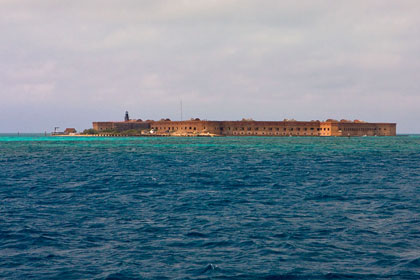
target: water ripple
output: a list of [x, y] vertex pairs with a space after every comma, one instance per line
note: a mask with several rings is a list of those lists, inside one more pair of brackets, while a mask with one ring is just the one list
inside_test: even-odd
[[225, 138], [78, 138], [29, 136], [15, 137], [0, 135], [0, 278], [9, 279], [293, 279], [420, 279], [420, 137], [306, 138], [293, 137], [279, 138], [263, 137]]

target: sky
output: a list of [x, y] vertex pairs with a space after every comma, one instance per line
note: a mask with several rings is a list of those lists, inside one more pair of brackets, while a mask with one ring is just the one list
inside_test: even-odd
[[397, 122], [397, 133], [420, 133], [420, 1], [370, 0], [291, 1], [265, 0], [156, 0], [150, 1], [132, 0], [77, 0], [67, 1], [45, 0], [0, 0], [0, 132], [51, 132], [56, 125], [62, 130], [69, 126], [81, 130], [92, 127], [92, 121], [123, 120], [126, 109], [134, 119], [180, 119], [180, 103], [182, 99], [184, 119], [195, 118], [214, 120], [239, 120], [243, 118], [258, 120], [282, 120], [286, 118], [299, 120], [358, 119], [373, 122]]

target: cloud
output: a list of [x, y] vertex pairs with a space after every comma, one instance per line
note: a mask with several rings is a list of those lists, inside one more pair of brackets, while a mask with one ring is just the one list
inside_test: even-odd
[[[218, 119], [240, 119], [245, 116], [257, 119], [315, 119], [336, 118], [365, 119], [369, 121], [395, 121], [399, 123], [399, 131], [420, 132], [415, 120], [420, 118], [420, 114], [413, 104], [419, 104], [420, 61], [418, 51], [420, 47], [420, 4], [416, 1], [250, 1], [246, 0], [142, 1], [22, 1], [2, 0], [0, 4], [0, 58], [0, 94], [3, 101], [0, 105], [0, 131], [7, 131], [29, 121], [33, 130], [44, 131], [51, 125], [46, 119], [53, 117], [56, 123], [67, 123], [80, 129], [90, 126], [90, 121], [117, 118], [127, 109], [133, 117], [145, 119], [167, 117], [175, 119], [179, 116], [179, 100], [183, 99], [185, 116]], [[14, 118], [12, 123], [5, 121], [17, 114], [37, 115], [29, 119]]]

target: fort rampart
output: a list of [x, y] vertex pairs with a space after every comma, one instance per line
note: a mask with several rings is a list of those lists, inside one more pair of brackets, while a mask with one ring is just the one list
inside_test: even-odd
[[109, 131], [144, 130], [146, 134], [177, 136], [202, 136], [206, 135], [219, 136], [396, 136], [396, 123], [369, 123], [357, 120], [353, 121], [343, 120], [339, 121], [335, 120], [319, 121], [297, 121], [293, 120], [275, 121], [256, 121], [252, 120], [232, 121], [211, 121], [195, 119], [184, 121], [172, 121], [168, 119], [157, 121], [140, 121], [131, 120], [123, 122], [93, 122], [93, 129], [99, 132]]

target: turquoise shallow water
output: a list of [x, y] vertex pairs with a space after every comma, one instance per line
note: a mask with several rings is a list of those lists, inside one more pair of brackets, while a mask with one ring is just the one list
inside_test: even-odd
[[0, 278], [15, 279], [420, 279], [420, 136], [341, 138], [258, 137], [200, 138], [84, 138], [0, 135]]

